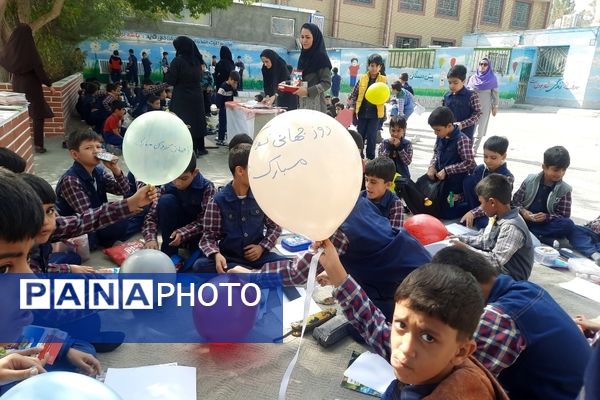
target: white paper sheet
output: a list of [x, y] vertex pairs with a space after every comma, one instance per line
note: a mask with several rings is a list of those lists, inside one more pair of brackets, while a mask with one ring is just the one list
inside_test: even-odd
[[473, 235], [477, 234], [477, 231], [473, 229], [467, 228], [467, 227], [457, 223], [453, 223], [446, 225], [446, 228], [450, 234], [455, 235]]
[[344, 373], [344, 376], [359, 383], [375, 390], [383, 394], [387, 388], [395, 378], [394, 369], [384, 358], [374, 353], [368, 351], [361, 354], [348, 368]]
[[425, 249], [429, 252], [431, 256], [434, 256], [437, 252], [446, 247], [451, 246], [450, 240], [442, 240], [444, 241], [435, 242], [424, 246]]
[[104, 382], [119, 394], [123, 400], [138, 400], [142, 399], [147, 400], [155, 399], [166, 400], [196, 400], [196, 368], [192, 367], [165, 365], [156, 365], [152, 366], [147, 366], [131, 368], [108, 368]]
[[[303, 313], [304, 301], [306, 297], [306, 292], [304, 288], [298, 287], [297, 289], [300, 295], [297, 299], [290, 301], [283, 295], [283, 309], [282, 313], [283, 317], [283, 329], [284, 333], [288, 331], [291, 323], [299, 321], [303, 319]], [[309, 315], [318, 312], [322, 310], [317, 303], [311, 299], [309, 311]], [[273, 312], [277, 313], [278, 310], [274, 309]]]
[[570, 291], [597, 302], [600, 303], [600, 285], [595, 284], [586, 280], [577, 277], [573, 279], [573, 280], [559, 284], [559, 286]]

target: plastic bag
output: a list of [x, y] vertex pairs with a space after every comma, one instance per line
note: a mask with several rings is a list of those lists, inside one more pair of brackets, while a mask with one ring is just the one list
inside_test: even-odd
[[137, 240], [131, 241], [120, 244], [103, 250], [104, 253], [115, 263], [120, 266], [125, 261], [127, 257], [144, 247], [144, 242], [141, 238]]

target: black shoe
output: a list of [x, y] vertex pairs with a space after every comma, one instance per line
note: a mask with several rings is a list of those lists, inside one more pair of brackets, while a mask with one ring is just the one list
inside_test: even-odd
[[203, 150], [197, 150], [195, 151], [196, 157], [200, 157], [201, 156], [209, 154], [207, 153], [209, 152], [205, 149], [201, 149]]
[[47, 149], [43, 147], [39, 146], [35, 146], [35, 152], [41, 154], [46, 153], [47, 151]]

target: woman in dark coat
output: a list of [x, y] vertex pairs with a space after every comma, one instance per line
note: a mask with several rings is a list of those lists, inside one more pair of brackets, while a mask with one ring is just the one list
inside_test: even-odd
[[34, 41], [31, 26], [22, 23], [18, 25], [11, 35], [3, 51], [0, 55], [0, 65], [12, 74], [12, 88], [14, 92], [24, 93], [29, 103], [29, 115], [32, 120], [35, 151], [39, 153], [45, 153], [44, 142], [44, 120], [55, 116], [44, 98], [42, 84], [48, 86], [52, 95], [56, 93], [48, 76], [45, 71]]
[[274, 51], [270, 49], [265, 49], [260, 55], [263, 65], [262, 69], [264, 94], [266, 95], [264, 102], [272, 106], [276, 100], [276, 105], [290, 110], [297, 109], [298, 98], [294, 94], [279, 92], [277, 89], [280, 82], [286, 81], [290, 80], [290, 75], [286, 61], [282, 58]]
[[205, 147], [204, 140], [206, 133], [206, 123], [203, 92], [201, 84], [203, 59], [194, 41], [188, 37], [184, 36], [179, 36], [172, 42], [176, 50], [176, 56], [172, 61], [168, 72], [165, 76], [167, 83], [173, 86], [172, 98], [170, 104], [170, 110], [180, 118], [189, 126], [193, 141], [194, 149], [196, 156], [204, 155], [208, 153]]
[[229, 77], [231, 71], [235, 70], [235, 66], [230, 49], [226, 46], [221, 46], [220, 51], [220, 58], [219, 62], [215, 65], [215, 89], [217, 92], [220, 87]]

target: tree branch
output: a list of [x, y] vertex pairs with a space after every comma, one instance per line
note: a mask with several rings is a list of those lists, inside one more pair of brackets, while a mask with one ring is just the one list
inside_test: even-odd
[[30, 25], [34, 34], [38, 30], [48, 23], [57, 18], [60, 14], [63, 8], [65, 0], [55, 0], [53, 4], [52, 9], [47, 13], [41, 16], [31, 23]]
[[31, 22], [31, 3], [29, 0], [27, 1], [26, 1], [21, 0], [17, 1], [17, 13], [19, 21], [20, 22], [28, 24]]

